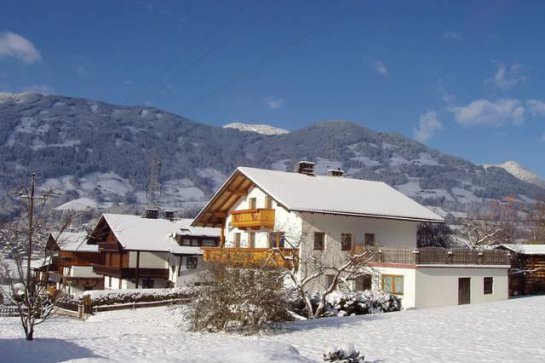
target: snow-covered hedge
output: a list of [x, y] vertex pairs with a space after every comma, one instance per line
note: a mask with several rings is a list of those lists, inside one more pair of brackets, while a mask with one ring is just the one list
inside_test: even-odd
[[[391, 294], [373, 290], [368, 290], [361, 292], [345, 292], [335, 291], [326, 297], [327, 305], [326, 309], [322, 316], [325, 317], [331, 317], [353, 315], [360, 315], [387, 312], [399, 311], [401, 307], [401, 302], [399, 298]], [[294, 297], [291, 302], [292, 309], [298, 315], [306, 316], [305, 305], [303, 301], [298, 297]], [[311, 297], [311, 301], [314, 308], [317, 308], [320, 298], [320, 293], [314, 293]]]
[[87, 291], [77, 297], [70, 300], [69, 302], [79, 304], [90, 304], [95, 306], [121, 304], [126, 303], [160, 301], [166, 300], [188, 298], [196, 291], [194, 289], [186, 288], [166, 288], [164, 289], [138, 289], [116, 290], [95, 290]]
[[352, 343], [345, 343], [344, 345], [338, 346], [328, 348], [323, 355], [323, 360], [326, 362], [352, 363], [365, 363], [365, 356], [362, 356], [360, 353]]

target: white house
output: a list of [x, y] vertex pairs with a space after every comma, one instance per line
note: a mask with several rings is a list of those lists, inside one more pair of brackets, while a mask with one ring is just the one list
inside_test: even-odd
[[158, 288], [181, 286], [192, 281], [196, 277], [196, 273], [202, 260], [202, 246], [214, 247], [218, 245], [219, 235], [219, 230], [214, 228], [200, 228], [191, 226], [192, 219], [175, 219], [158, 218], [156, 214], [150, 213], [147, 218], [133, 215], [104, 214], [95, 227], [87, 243], [98, 246], [103, 258], [102, 263], [93, 266], [93, 271], [103, 276], [105, 289]]
[[[251, 254], [254, 262], [264, 261], [272, 247], [284, 249], [286, 253], [298, 253], [301, 258], [318, 252], [340, 264], [358, 246], [377, 251], [372, 264], [374, 276], [362, 276], [351, 283], [350, 289], [361, 290], [368, 288], [379, 289], [400, 295], [404, 309], [480, 302], [507, 299], [509, 259], [502, 252], [486, 251], [431, 249], [417, 249], [417, 228], [420, 222], [444, 223], [442, 218], [383, 182], [344, 178], [340, 170], [331, 170], [327, 176], [315, 176], [312, 162], [301, 162], [298, 172], [287, 172], [240, 167], [233, 173], [194, 220], [193, 225], [203, 227], [220, 227], [220, 248], [204, 248], [205, 259], [210, 261], [235, 260], [245, 251]], [[326, 285], [327, 275], [321, 283]]]

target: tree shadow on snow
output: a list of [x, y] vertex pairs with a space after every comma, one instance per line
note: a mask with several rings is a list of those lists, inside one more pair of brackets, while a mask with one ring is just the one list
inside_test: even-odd
[[32, 341], [27, 341], [22, 338], [18, 339], [0, 339], [0, 361], [5, 362], [19, 363], [20, 362], [49, 363], [86, 358], [102, 358], [87, 348], [78, 345], [72, 342], [60, 339], [48, 338], [37, 338]]
[[[368, 322], [381, 319], [384, 317], [384, 312], [379, 314], [371, 314], [340, 317], [327, 317], [310, 320], [301, 320], [282, 324], [281, 328], [276, 333], [281, 334], [287, 332], [291, 332], [305, 330], [321, 329], [326, 328], [333, 330], [336, 329], [342, 329]], [[391, 312], [386, 314], [392, 314]]]

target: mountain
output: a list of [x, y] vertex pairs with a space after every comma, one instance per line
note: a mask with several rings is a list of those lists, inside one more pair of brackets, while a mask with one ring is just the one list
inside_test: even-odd
[[398, 134], [376, 132], [347, 121], [326, 121], [284, 134], [269, 135], [201, 124], [180, 116], [151, 107], [137, 106], [119, 106], [85, 99], [27, 93], [23, 94], [1, 94], [0, 99], [0, 204], [4, 218], [12, 217], [17, 205], [17, 196], [22, 186], [27, 185], [32, 172], [36, 173], [40, 188], [53, 189], [63, 193], [52, 202], [59, 209], [115, 208], [134, 211], [141, 210], [146, 202], [146, 190], [151, 159], [158, 157], [162, 164], [160, 175], [162, 207], [192, 213], [201, 207], [239, 165], [293, 171], [298, 160], [315, 160], [317, 174], [324, 174], [328, 168], [342, 168], [348, 177], [381, 180], [428, 206], [436, 206], [440, 212], [462, 213], [482, 205], [484, 201], [514, 196], [523, 201], [544, 199], [545, 189], [521, 180], [499, 167], [485, 168], [454, 156], [447, 155]]
[[545, 188], [545, 180], [539, 177], [538, 175], [527, 169], [520, 164], [515, 161], [507, 161], [503, 163], [495, 165], [485, 165], [486, 168], [491, 167], [496, 167], [501, 168], [505, 170], [517, 178], [523, 181]]
[[238, 122], [234, 122], [223, 126], [225, 128], [230, 128], [238, 130], [244, 132], [252, 132], [265, 135], [280, 135], [289, 133], [289, 131], [284, 129], [279, 128], [264, 124], [250, 124]]

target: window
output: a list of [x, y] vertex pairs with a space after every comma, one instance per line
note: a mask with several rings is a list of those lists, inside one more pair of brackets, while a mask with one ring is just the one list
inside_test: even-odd
[[283, 248], [284, 246], [284, 241], [285, 237], [284, 236], [284, 232], [271, 232], [268, 237], [269, 241], [269, 248], [276, 248], [278, 243], [278, 248]]
[[235, 233], [234, 236], [234, 247], [236, 248], [240, 248], [241, 237], [241, 233]]
[[364, 275], [356, 277], [355, 282], [355, 291], [359, 291], [370, 290], [372, 289], [372, 276], [370, 275]]
[[375, 234], [373, 233], [365, 233], [364, 236], [364, 240], [365, 246], [375, 247]]
[[403, 295], [404, 287], [404, 280], [403, 276], [393, 275], [382, 275], [382, 291], [398, 295]]
[[186, 267], [188, 270], [191, 269], [196, 269], [198, 265], [198, 257], [194, 256], [189, 256], [187, 257], [186, 258]]
[[191, 244], [191, 239], [189, 238], [183, 238], [182, 241], [182, 246], [190, 246]]
[[341, 250], [344, 251], [350, 251], [352, 248], [352, 234], [350, 233], [342, 233], [341, 236]]
[[321, 232], [315, 232], [314, 235], [314, 250], [324, 250], [325, 233]]
[[152, 279], [143, 279], [142, 282], [142, 288], [146, 289], [150, 288], [154, 288], [154, 280]]
[[108, 276], [108, 287], [110, 287], [111, 289], [112, 285], [112, 277], [110, 276]]
[[266, 197], [265, 198], [265, 208], [267, 209], [271, 209], [273, 208], [272, 199], [272, 198], [268, 196]]
[[484, 277], [484, 294], [492, 294], [493, 292], [493, 277]]
[[218, 240], [216, 239], [211, 238], [209, 239], [203, 239], [202, 242], [202, 246], [209, 247], [216, 247], [218, 244]]
[[248, 247], [251, 248], [255, 248], [255, 232], [249, 232], [248, 235]]
[[249, 209], [256, 209], [256, 198], [250, 198], [249, 201]]
[[325, 288], [327, 289], [332, 285], [334, 281], [335, 275], [331, 274], [326, 274], [325, 277], [326, 283]]

